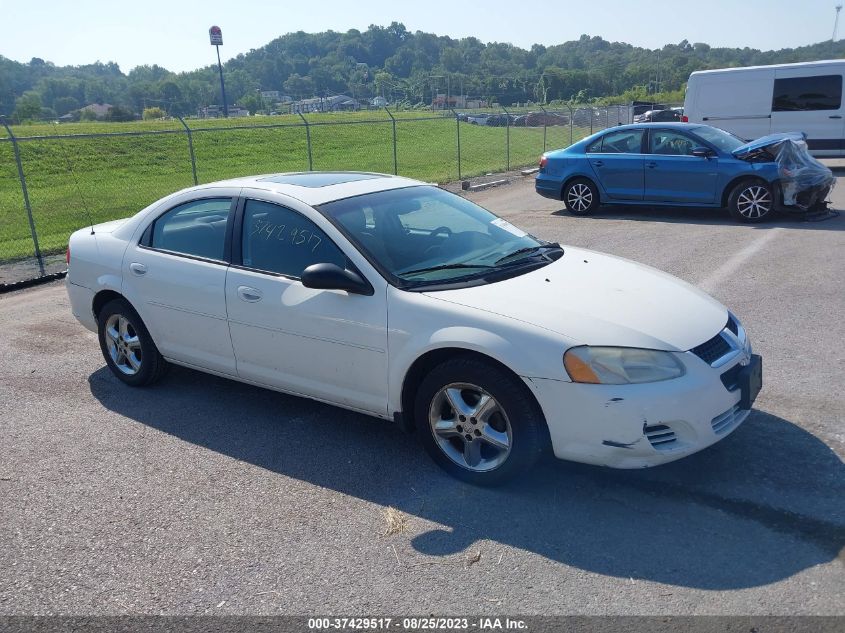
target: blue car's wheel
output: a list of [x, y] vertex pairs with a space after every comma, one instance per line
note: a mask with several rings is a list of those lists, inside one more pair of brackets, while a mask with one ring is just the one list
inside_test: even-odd
[[731, 192], [728, 199], [729, 210], [734, 218], [742, 222], [751, 223], [763, 222], [771, 218], [774, 213], [774, 197], [772, 189], [767, 183], [762, 180], [750, 179], [738, 183]]
[[585, 178], [578, 178], [569, 182], [565, 187], [563, 193], [563, 201], [568, 211], [575, 215], [587, 215], [595, 211], [600, 205], [599, 193], [596, 187], [592, 182]]

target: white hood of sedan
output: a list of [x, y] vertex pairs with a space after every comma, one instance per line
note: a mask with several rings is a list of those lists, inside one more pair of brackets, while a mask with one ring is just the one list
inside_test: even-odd
[[571, 339], [573, 345], [581, 344], [637, 347], [670, 351], [686, 351], [708, 340], [725, 327], [728, 315], [725, 307], [690, 284], [653, 268], [624, 259], [591, 251], [565, 246], [565, 254], [555, 262], [538, 270], [503, 281], [480, 286], [425, 293], [430, 297], [497, 314], [550, 330]]

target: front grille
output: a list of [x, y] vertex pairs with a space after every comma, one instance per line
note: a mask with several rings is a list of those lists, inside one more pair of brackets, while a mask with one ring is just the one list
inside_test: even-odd
[[730, 352], [732, 348], [724, 337], [719, 333], [709, 340], [689, 350], [697, 356], [710, 365], [718, 359]]
[[726, 433], [734, 427], [741, 418], [739, 405], [735, 405], [734, 407], [720, 415], [712, 419], [711, 426], [714, 432], [718, 435]]
[[721, 374], [720, 378], [726, 389], [731, 392], [739, 388], [739, 375], [742, 369], [741, 364], [735, 364], [732, 368]]
[[644, 425], [643, 432], [650, 443], [656, 450], [671, 450], [672, 446], [677, 440], [675, 433], [670, 427], [664, 424], [659, 424], [655, 425]]

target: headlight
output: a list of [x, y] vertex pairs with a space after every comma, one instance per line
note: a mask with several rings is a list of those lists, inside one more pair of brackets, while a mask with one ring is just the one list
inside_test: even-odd
[[685, 369], [672, 353], [652, 350], [633, 348], [580, 346], [569, 349], [564, 355], [564, 366], [573, 382], [597, 384], [630, 384], [655, 382], [677, 378], [684, 375]]

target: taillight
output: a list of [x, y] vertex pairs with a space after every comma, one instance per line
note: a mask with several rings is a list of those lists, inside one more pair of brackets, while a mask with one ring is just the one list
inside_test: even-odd
[[548, 160], [547, 156], [543, 155], [540, 159], [539, 164], [539, 168], [541, 171], [544, 170], [547, 164]]
[[689, 120], [688, 116], [684, 115], [682, 115], [681, 118], [681, 122], [689, 122]]
[[68, 246], [66, 253], [66, 263], [69, 267], [70, 259], [70, 247]]

